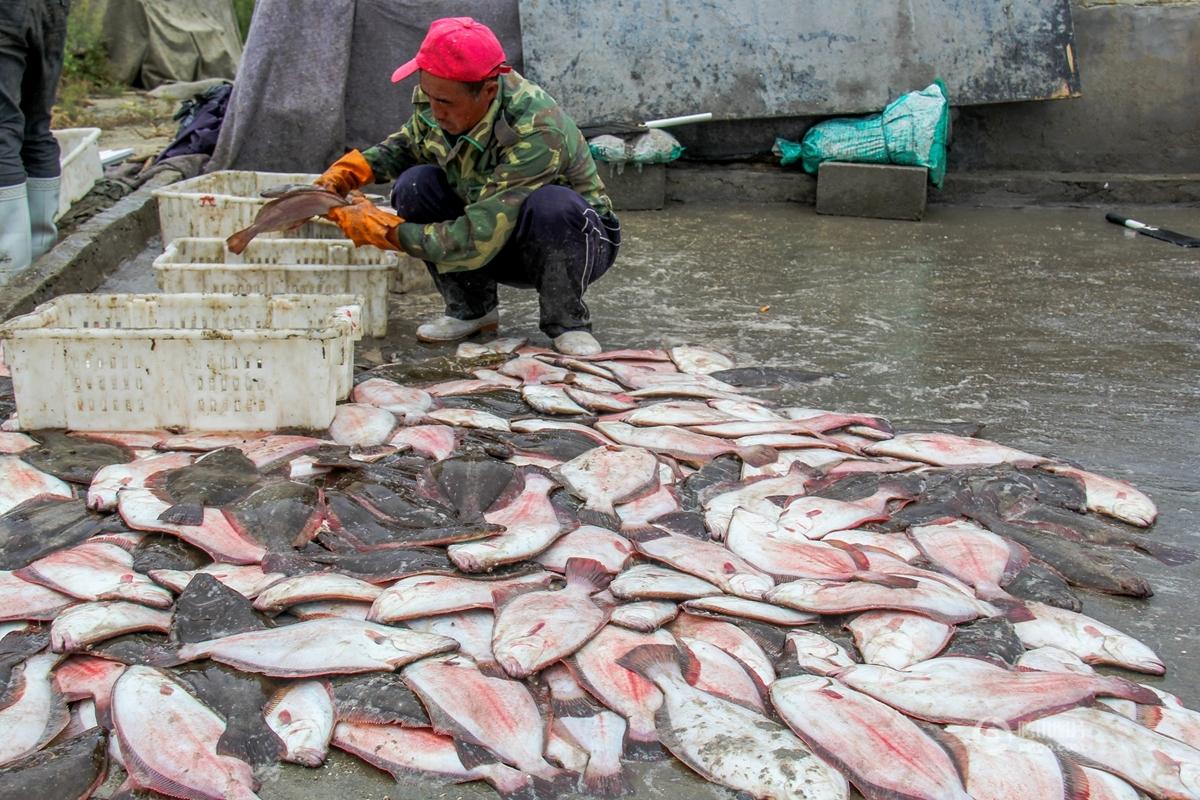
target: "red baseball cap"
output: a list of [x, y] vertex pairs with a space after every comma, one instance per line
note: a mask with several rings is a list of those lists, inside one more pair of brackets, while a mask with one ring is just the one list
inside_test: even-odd
[[445, 79], [464, 82], [474, 82], [512, 71], [505, 63], [506, 57], [500, 42], [488, 27], [469, 17], [441, 18], [432, 22], [416, 56], [396, 69], [391, 77], [394, 84], [420, 70]]

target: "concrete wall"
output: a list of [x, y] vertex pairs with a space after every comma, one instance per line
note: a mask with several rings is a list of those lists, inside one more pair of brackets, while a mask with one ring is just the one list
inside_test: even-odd
[[1083, 1], [1074, 3], [1073, 14], [1083, 96], [1073, 99], [962, 108], [957, 115], [950, 161], [951, 169], [1033, 169], [1145, 173], [1200, 172], [1200, 0], [1143, 3]]
[[[1074, 0], [1073, 15], [1082, 89], [1080, 98], [967, 107], [955, 111], [949, 166], [953, 172], [1012, 169], [1128, 173], [1200, 173], [1200, 0]], [[720, 161], [765, 157], [776, 135], [798, 141], [819, 118], [797, 118], [695, 125], [675, 130], [691, 158]]]

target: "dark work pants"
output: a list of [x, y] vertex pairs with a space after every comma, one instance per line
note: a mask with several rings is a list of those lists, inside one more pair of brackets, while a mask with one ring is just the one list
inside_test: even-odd
[[0, 0], [0, 188], [24, 183], [27, 177], [52, 178], [60, 175], [59, 148], [50, 131], [51, 113], [62, 68], [69, 0]]
[[[551, 185], [534, 190], [521, 205], [516, 225], [508, 241], [490, 262], [479, 269], [439, 274], [435, 264], [425, 262], [445, 303], [447, 315], [459, 319], [477, 319], [497, 307], [497, 284], [536, 289], [539, 293], [541, 330], [552, 339], [569, 330], [591, 330], [590, 313], [582, 298], [587, 287], [611, 268], [620, 244], [620, 226], [614, 214], [599, 215], [580, 194], [567, 187]], [[408, 222], [427, 223], [455, 220], [464, 213], [464, 204], [450, 186], [441, 167], [424, 164], [405, 171], [395, 183], [391, 204]]]

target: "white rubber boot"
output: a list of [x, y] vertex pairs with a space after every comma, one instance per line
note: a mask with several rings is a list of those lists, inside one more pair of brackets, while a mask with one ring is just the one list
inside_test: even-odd
[[588, 331], [567, 331], [554, 339], [554, 347], [560, 354], [574, 356], [588, 356], [595, 355], [601, 352], [601, 347], [597, 340]]
[[31, 233], [31, 259], [35, 261], [42, 255], [50, 250], [57, 242], [58, 231], [55, 222], [60, 198], [61, 177], [51, 178], [27, 178], [27, 192]]
[[480, 318], [469, 320], [461, 320], [444, 315], [417, 328], [416, 337], [419, 341], [428, 342], [446, 342], [459, 340], [480, 331], [494, 331], [498, 329], [498, 309], [494, 309]]
[[31, 254], [31, 236], [26, 184], [22, 183], [14, 186], [0, 187], [0, 286], [9, 283], [13, 277], [28, 268], [32, 261]]

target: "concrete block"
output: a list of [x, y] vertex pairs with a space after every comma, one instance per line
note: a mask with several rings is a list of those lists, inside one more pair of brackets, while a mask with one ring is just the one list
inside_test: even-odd
[[820, 214], [911, 220], [922, 220], [926, 208], [927, 196], [927, 170], [921, 167], [835, 162], [825, 162], [820, 165], [818, 173], [816, 211]]
[[598, 171], [616, 211], [629, 210], [658, 210], [664, 208], [666, 195], [666, 164], [637, 165], [627, 164], [618, 172], [617, 165], [598, 161]]

